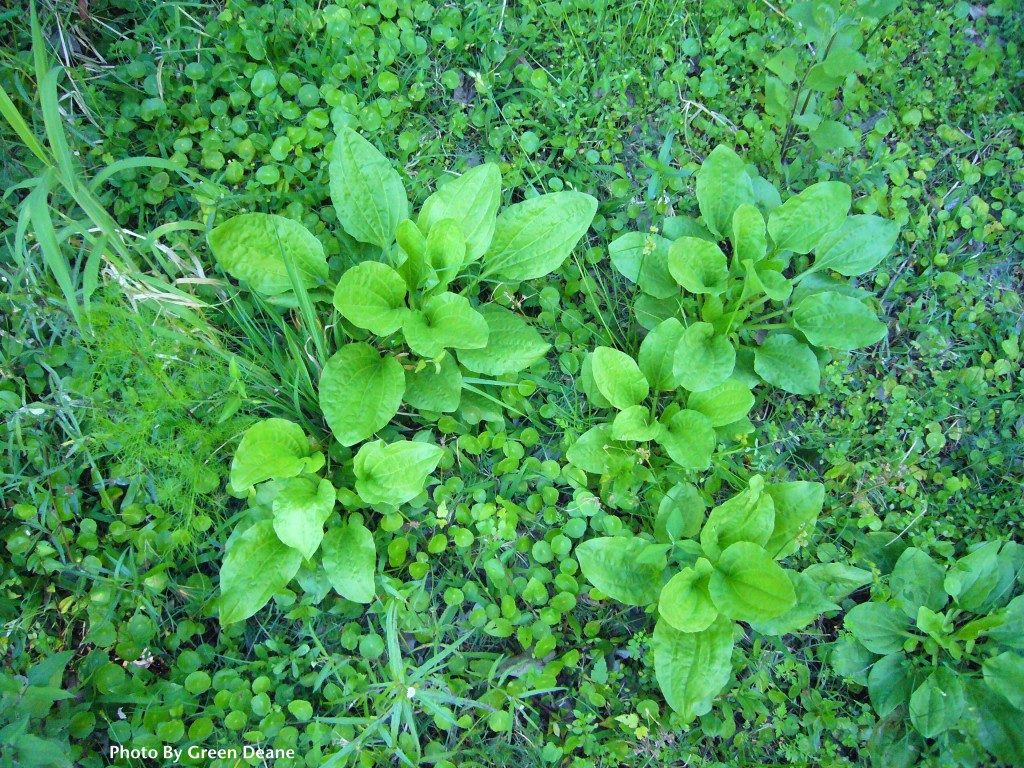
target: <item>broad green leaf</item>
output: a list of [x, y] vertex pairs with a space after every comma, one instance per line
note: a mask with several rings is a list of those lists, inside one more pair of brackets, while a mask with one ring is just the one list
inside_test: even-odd
[[611, 404], [598, 389], [594, 379], [592, 365], [592, 352], [587, 352], [583, 357], [580, 367], [580, 371], [578, 381], [579, 388], [585, 395], [592, 406], [596, 408], [612, 408]]
[[267, 480], [294, 477], [307, 469], [310, 452], [310, 443], [301, 427], [285, 419], [271, 418], [256, 423], [246, 431], [233, 457], [230, 472], [230, 483], [233, 490], [240, 493], [252, 486]]
[[429, 232], [435, 223], [444, 219], [452, 219], [458, 222], [467, 244], [466, 261], [478, 260], [487, 250], [494, 235], [497, 213], [500, 204], [501, 182], [500, 170], [495, 163], [484, 163], [469, 170], [460, 176], [442, 185], [424, 202], [417, 220], [421, 231]]
[[944, 666], [940, 666], [911, 694], [909, 705], [909, 711], [911, 722], [919, 733], [926, 738], [934, 738], [956, 725], [964, 712], [965, 702], [963, 687], [955, 672]]
[[821, 375], [818, 360], [812, 349], [789, 334], [783, 333], [773, 333], [767, 337], [762, 344], [754, 349], [754, 370], [764, 381], [792, 394], [803, 395], [815, 394], [819, 392]]
[[652, 390], [657, 392], [673, 391], [680, 385], [673, 373], [674, 357], [685, 327], [674, 317], [663, 321], [647, 334], [640, 346], [637, 362]]
[[803, 572], [822, 585], [826, 596], [833, 601], [840, 601], [861, 587], [870, 584], [873, 579], [871, 571], [849, 565], [842, 562], [832, 562], [828, 563], [818, 563], [807, 567]]
[[720, 427], [737, 421], [747, 415], [754, 403], [754, 396], [748, 387], [735, 379], [729, 379], [718, 386], [703, 391], [691, 393], [687, 401], [687, 408], [704, 414], [714, 427]]
[[643, 606], [657, 602], [662, 585], [662, 575], [666, 565], [666, 552], [669, 545], [652, 543], [640, 538], [625, 536], [590, 539], [578, 545], [575, 551], [576, 558], [584, 575], [588, 581], [609, 597], [625, 604]]
[[696, 174], [696, 195], [704, 223], [712, 233], [723, 239], [731, 235], [732, 219], [737, 208], [744, 204], [752, 204], [754, 200], [753, 184], [742, 159], [731, 149], [723, 145], [718, 145], [707, 157]]
[[661, 591], [658, 604], [660, 620], [668, 622], [673, 628], [681, 632], [700, 632], [710, 626], [719, 614], [711, 599], [708, 589], [710, 572], [706, 571], [699, 571], [694, 568], [684, 568], [669, 580]]
[[760, 210], [752, 204], [743, 204], [737, 208], [733, 215], [732, 224], [731, 242], [733, 247], [733, 264], [741, 264], [748, 260], [757, 263], [764, 259], [767, 253], [767, 243], [766, 222]]
[[664, 432], [664, 427], [653, 417], [648, 407], [641, 405], [636, 405], [626, 408], [618, 413], [612, 423], [612, 436], [614, 440], [622, 441], [645, 442], [657, 439]]
[[833, 120], [823, 120], [819, 126], [812, 130], [809, 135], [815, 146], [823, 152], [827, 152], [856, 146], [857, 142], [853, 131], [841, 122]]
[[262, 520], [252, 525], [233, 541], [227, 549], [220, 572], [220, 584], [219, 617], [221, 626], [244, 620], [258, 612], [275, 594], [283, 589], [297, 573], [302, 561], [301, 553], [280, 541], [271, 520]]
[[325, 364], [319, 383], [319, 401], [322, 412], [335, 437], [342, 445], [351, 446], [367, 438], [386, 425], [397, 412], [404, 394], [405, 380], [403, 367], [393, 358], [380, 356], [374, 348], [364, 342], [344, 345]]
[[1003, 620], [1001, 624], [990, 629], [986, 633], [989, 637], [1009, 648], [1024, 650], [1024, 595], [1019, 595], [1012, 600], [1001, 613]]
[[714, 328], [710, 323], [698, 322], [686, 328], [680, 338], [673, 363], [673, 375], [685, 389], [694, 392], [708, 390], [725, 382], [731, 375], [735, 367], [736, 354], [735, 349], [727, 337], [715, 334]]
[[878, 320], [873, 310], [858, 300], [830, 290], [810, 295], [802, 299], [793, 311], [793, 322], [813, 345], [847, 351], [872, 345], [885, 337], [887, 329], [885, 324]]
[[618, 237], [608, 245], [608, 251], [613, 267], [630, 281], [636, 283], [645, 293], [657, 298], [667, 298], [679, 294], [679, 287], [669, 272], [668, 263], [668, 254], [671, 243], [668, 239], [649, 232], [631, 232]]
[[272, 503], [274, 530], [283, 543], [297, 550], [307, 559], [311, 559], [319, 546], [324, 534], [323, 525], [334, 509], [335, 489], [327, 479], [316, 480], [305, 477], [295, 477], [280, 481], [278, 492]]
[[330, 196], [338, 219], [345, 231], [358, 241], [386, 248], [393, 242], [399, 222], [408, 218], [408, 202], [401, 178], [388, 160], [371, 143], [350, 128], [340, 127], [335, 136], [329, 167]]
[[782, 267], [772, 262], [762, 262], [756, 265], [752, 260], [746, 259], [742, 264], [746, 277], [746, 281], [744, 285], [744, 296], [753, 296], [763, 294], [773, 301], [782, 303], [788, 299], [793, 289], [793, 283], [778, 270]]
[[695, 536], [700, 530], [704, 517], [706, 505], [699, 491], [692, 483], [682, 482], [675, 485], [667, 492], [660, 502], [654, 525], [655, 536], [660, 541], [673, 541]]
[[800, 254], [806, 254], [816, 247], [826, 235], [841, 227], [847, 216], [851, 203], [851, 192], [848, 185], [838, 182], [827, 181], [813, 184], [786, 201], [772, 212], [768, 220], [768, 231], [778, 251], [790, 250]]
[[899, 606], [908, 617], [913, 618], [917, 617], [919, 607], [924, 606], [933, 611], [941, 611], [949, 600], [943, 586], [944, 571], [926, 552], [914, 547], [908, 547], [900, 556], [890, 576], [890, 587], [893, 597]]
[[507, 207], [498, 217], [493, 240], [483, 259], [483, 276], [513, 281], [520, 281], [542, 277], [559, 268], [588, 230], [597, 209], [597, 200], [588, 194], [567, 191], [541, 195]]
[[673, 278], [689, 293], [719, 295], [727, 289], [729, 273], [726, 257], [717, 244], [693, 237], [682, 237], [672, 244], [668, 253], [668, 267]]
[[674, 462], [687, 469], [704, 470], [709, 466], [717, 441], [712, 422], [703, 414], [696, 411], [684, 409], [675, 414], [665, 425], [665, 429], [658, 438], [658, 442], [666, 451]]
[[774, 500], [764, 489], [763, 477], [755, 476], [750, 480], [750, 486], [713, 508], [700, 534], [701, 545], [707, 557], [716, 558], [725, 549], [735, 542], [747, 542], [763, 547], [769, 542], [775, 523]]
[[317, 238], [300, 223], [278, 215], [259, 213], [236, 215], [209, 232], [208, 241], [214, 258], [221, 267], [235, 278], [246, 283], [250, 289], [267, 296], [275, 296], [292, 290], [293, 286], [285, 260], [290, 260], [294, 266], [299, 280], [304, 287], [312, 288], [328, 278], [328, 267], [323, 246]]
[[[861, 685], [868, 685], [869, 671], [878, 658], [877, 656], [866, 649], [857, 641], [852, 636], [843, 634], [832, 645], [831, 662], [834, 669], [842, 677], [851, 679]], [[902, 657], [902, 653], [896, 655]]]
[[674, 216], [664, 219], [662, 226], [662, 233], [669, 243], [684, 236], [698, 237], [711, 242], [717, 242], [717, 238], [709, 231], [707, 227], [696, 218], [685, 216]]
[[982, 666], [985, 684], [991, 689], [1005, 698], [1017, 709], [1024, 712], [1024, 657], [1012, 652], [1004, 652], [998, 655], [985, 659]]
[[762, 547], [748, 541], [740, 541], [729, 545], [723, 550], [710, 577], [709, 590], [715, 605], [722, 615], [731, 619], [752, 622], [763, 621], [783, 614], [796, 604], [795, 589], [785, 570], [775, 562]]
[[1014, 709], [1006, 699], [995, 692], [980, 680], [966, 679], [964, 683], [967, 701], [965, 712], [974, 721], [972, 730], [985, 749], [1005, 766], [1015, 766], [1024, 765], [1024, 728], [1020, 728], [1020, 711]]
[[428, 359], [436, 358], [446, 349], [481, 349], [487, 345], [489, 334], [489, 328], [485, 317], [473, 308], [467, 298], [450, 292], [443, 292], [427, 299], [421, 310], [414, 310], [406, 315], [403, 326], [406, 343], [414, 353]]
[[618, 350], [608, 347], [599, 346], [592, 351], [591, 366], [595, 384], [603, 396], [616, 408], [621, 410], [637, 404], [646, 399], [649, 393], [649, 384], [637, 364], [630, 356]]
[[522, 371], [544, 357], [550, 346], [527, 320], [515, 313], [496, 304], [490, 303], [479, 308], [479, 312], [484, 318], [488, 327], [487, 345], [478, 349], [459, 349], [457, 353], [459, 362], [470, 371], [488, 375], [503, 375]]
[[408, 219], [404, 219], [399, 224], [396, 230], [396, 240], [401, 252], [406, 257], [397, 264], [397, 270], [409, 289], [414, 291], [429, 284], [431, 286], [436, 285], [437, 277], [427, 262], [426, 247], [426, 237], [414, 222]]
[[433, 472], [444, 453], [444, 449], [436, 445], [422, 442], [403, 441], [387, 444], [378, 440], [362, 445], [354, 458], [353, 471], [356, 479], [355, 488], [360, 498], [368, 504], [382, 504], [396, 507], [415, 498], [423, 489], [429, 475]]
[[458, 365], [450, 355], [445, 355], [438, 365], [427, 362], [420, 371], [405, 371], [405, 384], [404, 401], [413, 407], [422, 410], [446, 413], [456, 411], [461, 401], [463, 378]]
[[909, 635], [909, 619], [897, 608], [883, 603], [869, 602], [857, 605], [848, 612], [844, 620], [844, 626], [870, 651], [883, 655], [902, 651], [904, 641]]
[[810, 271], [825, 269], [832, 270], [846, 276], [857, 276], [867, 272], [879, 264], [891, 251], [899, 235], [900, 228], [897, 223], [874, 215], [855, 215], [847, 218], [839, 229], [825, 237], [816, 250], [814, 263]]
[[774, 506], [774, 527], [771, 535], [764, 548], [776, 559], [782, 559], [792, 554], [809, 542], [824, 502], [824, 485], [817, 482], [794, 481], [766, 485], [765, 490], [772, 499]]
[[897, 707], [907, 704], [915, 686], [915, 679], [912, 673], [912, 667], [905, 655], [901, 653], [893, 653], [877, 660], [871, 668], [867, 678], [867, 684], [870, 701], [879, 717], [888, 717]]
[[441, 219], [434, 223], [426, 238], [425, 260], [433, 270], [440, 285], [447, 286], [457, 275], [466, 258], [467, 244], [458, 222], [453, 219]]
[[566, 458], [570, 464], [592, 474], [613, 474], [624, 467], [632, 452], [612, 439], [612, 425], [603, 424], [592, 428], [579, 437], [566, 452]]
[[350, 522], [340, 527], [331, 529], [324, 538], [322, 546], [323, 565], [332, 586], [342, 597], [353, 602], [367, 604], [373, 601], [375, 590], [376, 552], [374, 540], [371, 532], [360, 523]]
[[993, 541], [984, 544], [958, 560], [948, 569], [944, 581], [944, 589], [954, 600], [959, 608], [969, 611], [976, 611], [983, 605], [999, 581], [999, 562], [997, 557], [1001, 542]]
[[805, 574], [787, 570], [786, 573], [792, 584], [796, 595], [796, 602], [790, 609], [779, 615], [770, 619], [750, 623], [753, 629], [762, 634], [776, 636], [798, 632], [809, 625], [823, 613], [827, 611], [836, 611], [840, 609], [839, 605], [827, 598], [821, 586], [813, 579]]
[[657, 620], [651, 641], [655, 675], [667, 703], [687, 722], [710, 711], [713, 700], [727, 684], [731, 675], [734, 625], [721, 617], [701, 632], [679, 632], [663, 619]]
[[334, 305], [345, 318], [354, 325], [381, 336], [386, 336], [398, 330], [409, 311], [405, 303], [407, 288], [404, 278], [391, 267], [379, 262], [367, 261], [350, 268], [341, 276], [334, 294]]

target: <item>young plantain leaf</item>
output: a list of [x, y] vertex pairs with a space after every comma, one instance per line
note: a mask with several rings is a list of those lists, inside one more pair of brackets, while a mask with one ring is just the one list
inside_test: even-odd
[[386, 425], [398, 411], [405, 388], [405, 378], [402, 366], [392, 357], [381, 357], [373, 347], [363, 342], [343, 346], [325, 364], [319, 383], [319, 395], [320, 407], [332, 432], [342, 445], [349, 446], [364, 440]]
[[324, 567], [333, 588], [344, 598], [353, 602], [367, 604], [373, 601], [375, 590], [376, 553], [374, 540], [371, 532], [360, 523], [350, 522], [340, 527], [330, 530], [324, 538], [322, 546]]
[[335, 137], [329, 167], [330, 196], [339, 221], [346, 232], [358, 241], [386, 248], [393, 242], [399, 222], [408, 218], [408, 202], [401, 177], [388, 160], [369, 142], [350, 128], [340, 127]]
[[234, 540], [226, 553], [220, 572], [219, 620], [222, 626], [244, 620], [258, 612], [274, 595], [285, 587], [297, 573], [302, 562], [302, 553], [282, 543], [276, 534], [271, 520], [263, 520], [254, 524]]

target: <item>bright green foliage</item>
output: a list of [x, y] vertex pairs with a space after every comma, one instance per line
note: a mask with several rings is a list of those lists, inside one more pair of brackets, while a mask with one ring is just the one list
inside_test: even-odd
[[353, 469], [356, 480], [356, 491], [366, 503], [398, 506], [412, 499], [421, 492], [428, 476], [436, 467], [444, 451], [436, 445], [407, 441], [385, 444], [381, 440], [362, 445], [354, 460]]
[[324, 282], [328, 275], [328, 267], [323, 247], [317, 239], [301, 225], [285, 217], [270, 214], [250, 213], [234, 217], [212, 230], [208, 238], [211, 250], [219, 265], [232, 276], [244, 282], [249, 289], [270, 296], [287, 293], [294, 288], [288, 265], [293, 264], [299, 283], [304, 287], [309, 288]]
[[[659, 512], [666, 535], [671, 527], [679, 535], [694, 536], [699, 529], [699, 539], [671, 549], [667, 563], [665, 546], [632, 537], [594, 538], [576, 547], [576, 556], [585, 577], [607, 596], [631, 605], [658, 604], [659, 621], [655, 629], [655, 673], [668, 703], [687, 720], [707, 711], [711, 700], [728, 683], [734, 621], [749, 622], [766, 634], [782, 634], [802, 630], [823, 611], [837, 609], [834, 602], [864, 583], [857, 579], [839, 587], [821, 571], [793, 572], [782, 567], [775, 560], [792, 553], [808, 539], [804, 533], [820, 513], [824, 488], [819, 484], [801, 482], [770, 484], [755, 475], [748, 488], [713, 508], [701, 527], [686, 521], [690, 509], [703, 519], [703, 504], [693, 487], [681, 487], [664, 514]], [[779, 500], [780, 515], [776, 516], [775, 498]]]
[[221, 626], [244, 620], [258, 612], [274, 595], [285, 587], [297, 573], [302, 561], [302, 553], [279, 540], [271, 520], [264, 520], [252, 524], [229, 545], [220, 573], [221, 594], [219, 615]]
[[392, 357], [382, 356], [367, 343], [352, 343], [342, 347], [326, 362], [319, 384], [320, 407], [336, 439], [344, 445], [352, 445], [366, 439], [389, 423], [399, 409], [404, 392], [405, 382], [402, 366]]
[[[885, 336], [886, 328], [863, 296], [825, 274], [830, 271], [849, 277], [863, 274], [878, 264], [894, 248], [899, 230], [896, 224], [876, 215], [850, 215], [851, 189], [839, 181], [817, 182], [783, 202], [769, 182], [754, 175], [731, 149], [720, 145], [709, 155], [697, 173], [696, 192], [702, 216], [700, 220], [665, 219], [663, 236], [628, 232], [609, 245], [612, 266], [641, 290], [633, 309], [640, 321], [653, 332], [680, 310], [685, 328], [677, 337], [672, 381], [689, 391], [700, 392], [723, 384], [736, 371], [738, 355], [753, 356], [752, 377], [795, 394], [808, 395], [820, 391], [819, 359], [828, 350], [850, 351], [875, 344]], [[667, 328], [656, 338], [669, 340]], [[677, 287], [664, 280], [665, 271]]]
[[323, 546], [323, 565], [331, 585], [342, 597], [357, 603], [371, 603], [374, 595], [374, 575], [376, 568], [376, 553], [372, 533], [359, 522], [349, 521], [348, 523], [332, 529], [324, 539]]
[[[908, 742], [911, 748], [923, 749], [923, 739], [943, 739], [953, 748], [982, 748], [1004, 764], [1018, 764], [1024, 757], [1022, 740], [1008, 729], [1009, 721], [1024, 717], [1024, 700], [1020, 693], [1024, 680], [1024, 666], [1019, 632], [1024, 626], [1024, 595], [1020, 595], [1024, 570], [1024, 548], [1014, 542], [982, 543], [945, 568], [919, 548], [905, 547], [887, 577], [887, 589], [880, 588], [872, 600], [856, 605], [843, 620], [849, 635], [836, 644], [832, 662], [839, 672], [868, 687], [872, 705], [881, 717], [902, 713], [901, 728], [886, 738]], [[862, 651], [865, 658], [854, 661]]]

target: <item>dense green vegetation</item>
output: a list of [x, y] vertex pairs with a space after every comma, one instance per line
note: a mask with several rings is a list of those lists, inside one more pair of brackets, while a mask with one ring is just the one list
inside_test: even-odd
[[606, 0], [449, 4], [420, 0], [187, 3], [102, 0], [2, 9], [0, 276], [0, 540], [0, 765], [559, 766], [751, 765], [1024, 766], [1024, 409], [1021, 338], [1024, 327], [1024, 10], [1012, 0], [970, 4], [873, 0], [626, 2]]

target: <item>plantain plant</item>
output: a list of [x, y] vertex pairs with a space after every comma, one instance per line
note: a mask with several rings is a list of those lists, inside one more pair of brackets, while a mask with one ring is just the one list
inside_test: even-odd
[[[508, 284], [545, 276], [560, 266], [591, 225], [597, 201], [589, 195], [570, 191], [535, 196], [501, 210], [501, 178], [497, 165], [484, 163], [446, 184], [428, 198], [413, 221], [401, 177], [382, 154], [353, 130], [342, 128], [335, 138], [329, 166], [331, 200], [345, 234], [378, 258], [359, 261], [333, 280], [322, 243], [298, 221], [274, 214], [244, 213], [225, 220], [207, 238], [218, 265], [248, 288], [276, 304], [299, 308], [316, 321], [316, 304], [330, 301], [344, 324], [343, 342], [323, 363], [318, 389], [320, 410], [336, 441], [347, 448], [362, 443], [352, 458], [335, 466], [331, 477], [321, 476], [326, 461], [298, 424], [277, 417], [257, 423], [244, 434], [231, 465], [230, 489], [249, 501], [249, 509], [229, 539], [221, 572], [220, 618], [223, 625], [249, 618], [295, 578], [315, 592], [324, 582], [353, 603], [370, 603], [375, 591], [376, 552], [373, 537], [359, 513], [335, 514], [337, 504], [393, 510], [419, 496], [445, 451], [427, 439], [365, 442], [394, 419], [403, 403], [429, 416], [459, 409], [465, 373], [498, 377], [518, 373], [544, 356], [550, 346], [522, 315], [483, 300], [481, 285], [500, 282]], [[336, 487], [333, 481], [353, 481], [354, 489]]]
[[344, 232], [379, 258], [363, 260], [346, 270], [332, 287], [324, 250], [317, 238], [298, 222], [271, 214], [247, 213], [228, 219], [210, 233], [209, 243], [220, 266], [252, 289], [287, 302], [295, 291], [329, 292], [351, 338], [325, 361], [319, 384], [320, 409], [337, 440], [347, 447], [363, 441], [388, 424], [403, 404], [431, 415], [459, 410], [466, 375], [502, 376], [522, 371], [544, 356], [550, 346], [523, 316], [486, 300], [480, 286], [500, 282], [507, 284], [542, 277], [559, 268], [590, 226], [598, 204], [592, 196], [574, 190], [538, 195], [500, 210], [502, 177], [494, 163], [481, 164], [441, 187], [426, 200], [413, 220], [400, 175], [376, 148], [353, 130], [342, 127], [335, 139], [329, 166], [331, 199]]
[[[359, 513], [335, 514], [338, 500], [348, 498], [349, 489], [337, 489], [329, 478], [321, 476], [326, 460], [298, 425], [278, 417], [254, 423], [243, 436], [232, 460], [229, 482], [231, 492], [249, 499], [248, 511], [229, 538], [220, 574], [219, 618], [223, 626], [253, 616], [296, 577], [314, 591], [324, 579], [339, 595], [355, 603], [371, 603], [375, 593], [376, 551], [373, 536]], [[363, 503], [392, 510], [418, 496], [445, 451], [429, 442], [399, 441], [387, 444], [379, 440], [362, 444], [351, 464], [355, 492]]]
[[722, 145], [711, 152], [695, 176], [700, 218], [673, 217], [664, 222], [663, 233], [627, 233], [608, 245], [612, 266], [640, 289], [633, 309], [640, 323], [657, 335], [659, 346], [672, 350], [670, 366], [665, 362], [666, 379], [691, 392], [711, 391], [733, 377], [751, 385], [764, 382], [795, 394], [812, 394], [820, 391], [821, 365], [833, 351], [850, 351], [877, 343], [887, 332], [870, 303], [870, 295], [847, 280], [871, 270], [892, 250], [900, 231], [897, 224], [875, 215], [849, 215], [852, 197], [849, 186], [833, 181], [815, 183], [783, 202], [775, 187], [752, 172], [732, 150]]
[[[720, 145], [708, 157], [695, 177], [699, 219], [676, 217], [665, 222], [666, 237], [653, 232], [624, 234], [608, 246], [614, 267], [641, 290], [633, 310], [649, 331], [635, 356], [609, 347], [596, 347], [581, 366], [580, 386], [593, 407], [615, 414], [582, 435], [566, 454], [572, 465], [603, 478], [632, 470], [638, 454], [649, 464], [656, 486], [675, 474], [718, 470], [714, 454], [720, 442], [753, 430], [748, 415], [755, 402], [753, 387], [766, 383], [799, 395], [819, 392], [821, 363], [833, 350], [848, 351], [878, 342], [887, 332], [863, 292], [844, 279], [865, 273], [885, 257], [895, 243], [899, 227], [879, 217], [850, 215], [851, 191], [844, 183], [820, 182], [783, 202], [774, 187], [751, 172], [733, 151]], [[640, 536], [610, 536], [589, 540], [576, 548], [583, 575], [603, 594], [631, 606], [658, 606], [653, 641], [654, 671], [668, 703], [688, 721], [706, 712], [729, 679], [737, 621], [769, 636], [800, 630], [871, 577], [865, 570], [819, 564], [799, 573], [778, 564], [808, 541], [823, 504], [824, 486], [807, 482], [769, 483], [755, 474], [744, 489], [705, 514], [708, 499], [688, 480], [677, 481], [662, 497], [651, 533]]]

